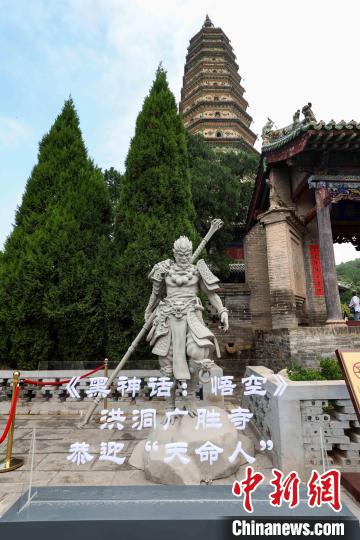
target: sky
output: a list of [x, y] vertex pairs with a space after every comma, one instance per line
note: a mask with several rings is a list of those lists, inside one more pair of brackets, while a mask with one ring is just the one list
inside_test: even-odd
[[[122, 171], [138, 113], [149, 90], [160, 60], [167, 71], [170, 87], [179, 101], [185, 58], [190, 38], [200, 29], [207, 13], [215, 25], [222, 28], [232, 43], [249, 106], [248, 112], [253, 118], [252, 130], [259, 135], [268, 115], [278, 128], [291, 123], [293, 112], [311, 100], [316, 118], [326, 120], [360, 120], [358, 53], [358, 24], [360, 17], [360, 2], [356, 0], [324, 0], [293, 2], [284, 0], [136, 0], [0, 0], [0, 249], [12, 229], [17, 206], [21, 201], [27, 180], [37, 160], [38, 143], [51, 126], [69, 95], [73, 97], [79, 116], [83, 136], [90, 155], [103, 170], [112, 166]], [[350, 260], [360, 256], [348, 243], [335, 247], [336, 262]]]

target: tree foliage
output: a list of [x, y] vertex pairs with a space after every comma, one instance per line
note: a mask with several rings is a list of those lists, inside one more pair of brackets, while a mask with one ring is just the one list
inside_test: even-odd
[[123, 175], [119, 172], [113, 167], [104, 171], [104, 180], [109, 194], [110, 200], [114, 210], [117, 203], [119, 197], [121, 184]]
[[223, 220], [224, 226], [213, 238], [209, 255], [210, 260], [215, 264], [222, 277], [226, 277], [229, 260], [225, 253], [226, 247], [232, 241], [234, 234], [234, 223], [241, 223], [245, 221], [253, 187], [254, 176], [258, 166], [258, 159], [255, 154], [243, 150], [236, 152], [222, 152], [214, 150], [206, 143], [201, 135], [194, 135], [188, 134], [187, 139], [192, 187], [192, 194], [196, 215], [195, 224], [198, 231], [203, 236], [208, 229], [210, 221], [215, 217]]
[[352, 291], [356, 290], [358, 295], [360, 295], [360, 258], [344, 263], [339, 264], [336, 268], [339, 281], [345, 284], [349, 285], [349, 290], [341, 294], [342, 302], [347, 303], [349, 302], [352, 296]]
[[125, 351], [131, 340], [142, 326], [144, 313], [151, 289], [147, 276], [154, 264], [172, 256], [172, 244], [179, 235], [184, 234], [195, 240], [196, 236], [193, 227], [194, 211], [191, 196], [191, 187], [184, 127], [178, 113], [174, 96], [169, 89], [165, 71], [159, 66], [155, 80], [136, 121], [136, 128], [126, 160], [126, 170], [122, 180], [119, 199], [116, 211], [114, 245], [114, 273], [109, 285], [108, 296], [109, 315], [111, 322], [109, 333], [109, 355], [114, 359], [119, 358]]
[[106, 340], [103, 294], [108, 268], [110, 219], [111, 213], [110, 202], [102, 174], [89, 158], [81, 134], [78, 117], [71, 98], [65, 102], [62, 112], [39, 144], [38, 161], [28, 180], [22, 202], [17, 211], [14, 229], [6, 242], [0, 265], [0, 345], [1, 363], [22, 368], [35, 368], [40, 362], [101, 360]]

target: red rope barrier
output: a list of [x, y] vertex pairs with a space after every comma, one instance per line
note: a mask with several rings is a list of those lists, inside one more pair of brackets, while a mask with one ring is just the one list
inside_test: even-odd
[[12, 403], [10, 411], [8, 420], [4, 431], [1, 437], [0, 438], [0, 444], [3, 443], [7, 436], [12, 423], [16, 408], [17, 401], [19, 393], [19, 386], [17, 386], [15, 390], [14, 398], [12, 401]]
[[[69, 383], [72, 379], [69, 379], [61, 381], [36, 381], [28, 379], [24, 379], [22, 382], [26, 384], [40, 386], [58, 386]], [[85, 378], [91, 375], [104, 368], [104, 365], [102, 365], [89, 372], [80, 376], [80, 380], [81, 379]]]

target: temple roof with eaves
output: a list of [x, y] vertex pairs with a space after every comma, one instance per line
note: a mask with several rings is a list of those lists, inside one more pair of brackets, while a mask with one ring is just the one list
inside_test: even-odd
[[360, 148], [360, 123], [353, 120], [349, 122], [332, 120], [328, 122], [322, 121], [299, 122], [298, 124], [292, 124], [282, 129], [269, 132], [263, 140], [262, 151], [262, 155], [274, 154], [275, 161], [285, 159], [282, 154], [286, 152], [286, 159], [304, 150], [324, 150], [325, 148], [329, 150], [345, 150], [352, 151]]
[[327, 175], [336, 175], [339, 171], [346, 171], [347, 178], [351, 179], [352, 171], [357, 171], [360, 167], [360, 123], [354, 120], [348, 121], [318, 121], [311, 110], [311, 103], [302, 108], [307, 110], [303, 120], [299, 120], [300, 110], [295, 113], [293, 123], [281, 129], [273, 129], [273, 122], [269, 119], [262, 131], [263, 142], [261, 152], [261, 159], [247, 218], [247, 231], [256, 222], [257, 216], [267, 210], [269, 203], [269, 186], [267, 182], [271, 168], [276, 167], [288, 168], [297, 167], [303, 176], [299, 185], [291, 188], [291, 197], [294, 205], [298, 199], [308, 188], [309, 176], [327, 171]]

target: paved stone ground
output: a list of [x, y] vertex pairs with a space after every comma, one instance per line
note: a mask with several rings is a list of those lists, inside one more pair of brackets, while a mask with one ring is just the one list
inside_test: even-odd
[[[13, 472], [0, 474], [0, 517], [29, 487], [31, 457], [29, 453], [34, 428], [36, 435], [36, 440], [32, 486], [67, 485], [147, 485], [152, 483], [147, 481], [143, 472], [136, 469], [128, 464], [128, 458], [122, 466], [98, 460], [100, 442], [111, 440], [121, 440], [124, 444], [123, 455], [130, 456], [135, 446], [139, 440], [146, 438], [148, 430], [137, 431], [126, 425], [123, 431], [100, 430], [99, 423], [93, 422], [80, 431], [75, 425], [89, 405], [87, 402], [67, 403], [65, 408], [62, 403], [35, 403], [20, 404], [17, 411], [14, 444], [14, 455], [26, 459], [23, 467]], [[67, 460], [70, 445], [78, 441], [87, 441], [90, 445], [90, 452], [96, 456], [89, 464], [78, 466]], [[265, 483], [270, 481], [272, 464], [271, 455], [256, 452], [256, 470], [265, 474]], [[163, 402], [141, 403], [134, 405], [129, 402], [122, 402], [121, 406], [125, 413], [136, 408], [152, 407], [158, 409], [158, 414], [163, 414]], [[348, 493], [343, 491], [343, 500], [352, 512], [360, 518], [360, 507]], [[245, 466], [239, 469], [237, 474], [228, 478], [214, 481], [214, 485], [223, 484], [232, 485], [234, 479], [243, 479]], [[7, 415], [9, 403], [0, 403], [0, 415]], [[247, 430], [245, 434], [252, 438], [258, 447], [251, 430]], [[109, 408], [120, 406], [119, 402], [109, 403]], [[0, 460], [5, 452], [5, 443], [0, 450]], [[232, 404], [225, 404], [228, 409], [233, 408]]]

